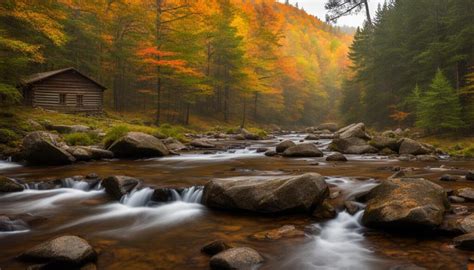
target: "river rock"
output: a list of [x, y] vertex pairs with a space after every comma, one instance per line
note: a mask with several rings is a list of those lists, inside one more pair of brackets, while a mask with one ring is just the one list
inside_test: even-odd
[[320, 124], [317, 128], [319, 130], [329, 130], [331, 132], [336, 132], [338, 129], [339, 128], [338, 124], [334, 123], [322, 123], [324, 124]]
[[273, 179], [257, 179], [259, 178], [237, 180], [219, 179], [210, 180], [205, 186], [202, 201], [204, 205], [213, 208], [235, 210], [243, 210], [261, 213], [311, 212], [325, 199], [329, 196], [329, 190], [328, 186], [321, 175], [314, 173], [310, 173], [299, 176], [283, 177], [277, 177]]
[[36, 165], [62, 165], [69, 164], [75, 161], [75, 158], [68, 152], [61, 148], [62, 146], [57, 135], [41, 131], [37, 131], [28, 134], [23, 140], [23, 155], [25, 159], [29, 164]]
[[140, 180], [137, 179], [132, 177], [124, 176], [111, 176], [107, 178], [106, 178], [102, 181], [102, 185], [107, 193], [117, 200], [120, 200], [122, 196], [128, 193], [140, 183]]
[[417, 161], [428, 162], [434, 162], [439, 160], [437, 156], [431, 155], [420, 155], [416, 156], [416, 158]]
[[278, 153], [282, 153], [287, 149], [291, 147], [296, 146], [296, 145], [293, 141], [287, 140], [280, 143], [276, 146], [276, 152]]
[[29, 228], [28, 224], [24, 221], [20, 219], [16, 219], [8, 217], [9, 216], [0, 215], [0, 232], [8, 232], [25, 230], [29, 229]]
[[399, 154], [404, 155], [402, 154], [415, 155], [425, 155], [430, 153], [431, 151], [427, 147], [420, 143], [414, 140], [407, 138], [405, 138], [400, 141], [400, 145]]
[[112, 151], [115, 157], [122, 158], [138, 158], [155, 157], [159, 157], [169, 155], [169, 151], [163, 143], [157, 138], [151, 135], [139, 132], [128, 132], [126, 135], [116, 141], [110, 146], [108, 150]]
[[358, 138], [366, 140], [370, 140], [371, 138], [365, 130], [365, 125], [362, 123], [356, 123], [358, 124], [353, 124], [343, 128], [336, 132], [339, 134], [339, 138], [343, 139], [352, 138]]
[[460, 203], [466, 202], [465, 201], [465, 199], [461, 197], [457, 196], [450, 196], [447, 198], [451, 201], [449, 202]]
[[330, 150], [335, 151], [346, 154], [358, 154], [377, 153], [378, 149], [370, 145], [363, 139], [355, 137], [350, 137], [352, 138], [337, 138], [333, 140], [329, 146]]
[[24, 190], [24, 188], [22, 185], [11, 179], [0, 175], [0, 192], [19, 192]]
[[360, 211], [362, 209], [361, 204], [353, 201], [346, 201], [345, 203], [344, 201], [344, 206], [347, 212], [351, 215], [353, 215]]
[[413, 229], [425, 227], [434, 227], [442, 224], [444, 213], [449, 207], [449, 203], [446, 192], [442, 187], [427, 180], [419, 178], [403, 178], [386, 180], [369, 192], [365, 197], [368, 201], [362, 220], [363, 224], [369, 227], [396, 228], [408, 228]]
[[472, 188], [461, 188], [456, 191], [456, 195], [463, 198], [467, 200], [474, 201], [474, 189]]
[[474, 249], [474, 233], [469, 233], [457, 237], [453, 239], [455, 247], [461, 249], [473, 251]]
[[339, 153], [335, 153], [330, 155], [326, 158], [326, 161], [333, 161], [346, 162], [347, 160], [347, 159], [343, 154]]
[[283, 156], [288, 157], [322, 157], [324, 153], [320, 150], [318, 148], [315, 144], [311, 143], [303, 143], [298, 145], [287, 148], [283, 153]]
[[466, 180], [474, 181], [474, 171], [469, 171], [466, 175]]
[[456, 175], [444, 174], [446, 175], [442, 175], [439, 180], [442, 181], [448, 182], [457, 181], [463, 180], [464, 179], [460, 176]]
[[265, 152], [265, 156], [272, 157], [278, 155], [278, 154], [277, 152], [272, 150], [269, 150]]
[[175, 138], [169, 137], [163, 140], [162, 141], [169, 150], [174, 151], [179, 151], [186, 150], [187, 148], [185, 145]]
[[319, 220], [330, 219], [335, 218], [337, 215], [337, 213], [334, 207], [329, 203], [326, 200], [316, 208], [313, 213], [312, 216]]
[[318, 140], [319, 138], [319, 136], [314, 134], [310, 134], [306, 136], [305, 139], [306, 140]]
[[264, 147], [260, 147], [256, 149], [256, 152], [259, 153], [264, 153], [268, 151], [268, 149]]
[[216, 240], [207, 244], [203, 247], [201, 248], [201, 252], [210, 256], [212, 256], [217, 254], [221, 252], [229, 249], [233, 247], [222, 240]]
[[98, 148], [85, 146], [72, 146], [74, 147], [70, 147], [66, 150], [78, 161], [86, 161], [95, 160], [108, 159], [112, 159], [114, 156], [113, 152], [112, 152], [108, 150]]
[[229, 269], [252, 269], [264, 261], [263, 257], [259, 253], [253, 249], [246, 247], [239, 247], [237, 248], [232, 248], [219, 253], [213, 256], [210, 260], [210, 268], [213, 269], [225, 270]]
[[386, 148], [398, 153], [400, 145], [398, 140], [396, 138], [392, 138], [387, 136], [382, 136], [378, 135], [380, 136], [375, 136], [370, 142], [369, 144], [380, 150]]
[[77, 236], [62, 236], [40, 244], [30, 249], [19, 256], [19, 260], [30, 261], [48, 263], [56, 265], [60, 265], [66, 267], [62, 269], [72, 266], [79, 266], [94, 260], [97, 256], [94, 250], [87, 241]]
[[196, 139], [192, 141], [191, 140], [190, 145], [196, 148], [215, 148], [215, 145], [210, 142], [210, 141], [203, 139]]
[[290, 238], [301, 237], [305, 235], [303, 231], [296, 229], [296, 227], [292, 225], [286, 225], [279, 228], [260, 232], [254, 234], [249, 237], [256, 240], [278, 240], [282, 238]]

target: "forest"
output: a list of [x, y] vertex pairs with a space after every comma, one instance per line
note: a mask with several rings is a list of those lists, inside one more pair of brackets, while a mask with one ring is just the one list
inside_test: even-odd
[[190, 116], [196, 115], [228, 122], [243, 122], [247, 119], [254, 122], [315, 124], [329, 117], [335, 120], [345, 69], [350, 64], [346, 56], [353, 37], [289, 4], [281, 4], [271, 0], [245, 1], [230, 0], [192, 1], [177, 0], [157, 1], [152, 0], [82, 1], [36, 1], [34, 5], [27, 1], [8, 1], [2, 1], [0, 8], [0, 70], [1, 91], [14, 88], [22, 78], [34, 73], [69, 67], [74, 67], [106, 85], [109, 89], [106, 93], [105, 102], [108, 108], [118, 111], [140, 111], [155, 118], [156, 123], [189, 123]]
[[219, 270], [457, 270], [474, 269], [474, 0], [0, 0], [0, 269], [70, 270], [172, 270], [176, 269]]
[[448, 131], [462, 131], [472, 135], [474, 124], [474, 2], [459, 0], [401, 1], [391, 1], [379, 6], [372, 24], [367, 24], [357, 30], [350, 48], [349, 57], [352, 63], [349, 74], [344, 84], [340, 108], [341, 115], [346, 122], [363, 121], [379, 128], [398, 125], [419, 127], [433, 133], [442, 133]]

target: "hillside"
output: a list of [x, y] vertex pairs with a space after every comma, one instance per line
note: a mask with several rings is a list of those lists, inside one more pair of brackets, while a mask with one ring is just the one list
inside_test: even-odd
[[108, 108], [118, 111], [138, 111], [160, 123], [166, 122], [189, 124], [190, 115], [197, 115], [222, 121], [238, 123], [249, 121], [264, 123], [310, 124], [335, 117], [336, 102], [339, 96], [343, 72], [348, 63], [346, 55], [352, 38], [299, 9], [270, 0], [254, 1], [205, 0], [191, 1], [174, 0], [161, 2], [161, 6], [156, 6], [156, 2], [147, 0], [101, 2], [93, 3], [88, 1], [76, 2], [62, 0], [29, 5], [27, 0], [2, 3], [0, 7], [0, 53], [1, 57], [0, 74], [1, 92], [8, 93], [25, 75], [72, 66], [100, 81], [109, 88], [106, 92], [105, 103]]

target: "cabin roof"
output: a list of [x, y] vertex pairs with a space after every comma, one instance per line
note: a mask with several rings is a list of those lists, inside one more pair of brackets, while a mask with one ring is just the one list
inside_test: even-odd
[[36, 83], [44, 80], [51, 77], [70, 71], [74, 71], [81, 76], [85, 78], [95, 84], [103, 90], [107, 89], [107, 88], [95, 80], [88, 76], [82, 73], [76, 69], [71, 67], [67, 68], [51, 71], [33, 74], [27, 77], [22, 80], [22, 85], [28, 85]]

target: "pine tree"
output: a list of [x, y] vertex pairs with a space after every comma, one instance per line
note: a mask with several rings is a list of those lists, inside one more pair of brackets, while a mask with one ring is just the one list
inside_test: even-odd
[[422, 96], [418, 105], [417, 121], [416, 122], [417, 126], [431, 132], [435, 132], [458, 129], [464, 125], [463, 121], [461, 119], [461, 108], [459, 98], [453, 87], [451, 85], [440, 69], [439, 68], [428, 90]]

